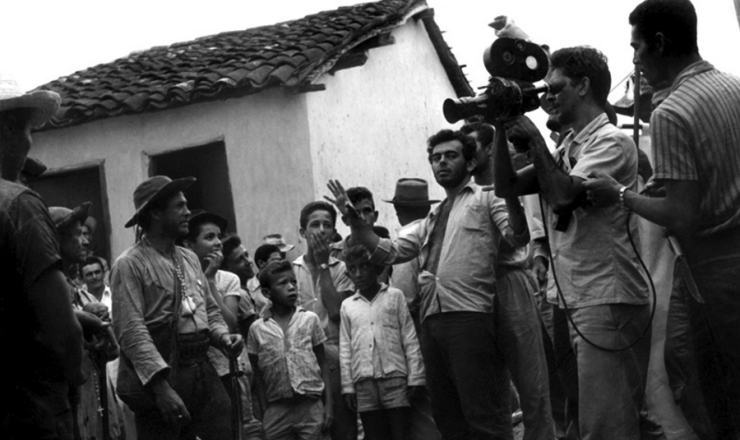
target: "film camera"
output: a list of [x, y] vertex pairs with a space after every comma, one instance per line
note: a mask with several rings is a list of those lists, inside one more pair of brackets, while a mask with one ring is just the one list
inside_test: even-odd
[[517, 38], [499, 37], [484, 51], [484, 64], [491, 77], [485, 91], [476, 97], [444, 100], [443, 112], [447, 121], [451, 123], [474, 116], [481, 116], [484, 120], [491, 121], [503, 117], [520, 115], [539, 108], [539, 93], [546, 92], [549, 86], [534, 87], [533, 83], [542, 80], [548, 72], [548, 55], [539, 45]]

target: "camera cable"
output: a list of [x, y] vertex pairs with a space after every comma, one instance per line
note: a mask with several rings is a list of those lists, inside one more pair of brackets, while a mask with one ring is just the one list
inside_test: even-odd
[[[565, 313], [569, 322], [576, 333], [579, 336], [588, 344], [598, 349], [609, 352], [616, 353], [622, 352], [630, 349], [642, 340], [650, 330], [656, 311], [657, 295], [653, 280], [636, 246], [630, 230], [630, 220], [631, 212], [628, 211], [626, 217], [626, 227], [628, 238], [636, 256], [648, 279], [652, 294], [652, 306], [649, 320], [638, 338], [626, 346], [619, 348], [606, 347], [598, 344], [587, 338], [580, 330], [574, 321], [572, 317], [558, 280], [553, 258], [551, 250], [549, 253], [549, 259], [551, 268], [559, 299], [562, 303]], [[550, 243], [548, 227], [545, 214], [542, 198], [539, 196], [539, 202], [540, 208], [543, 218], [543, 228], [547, 242]]]

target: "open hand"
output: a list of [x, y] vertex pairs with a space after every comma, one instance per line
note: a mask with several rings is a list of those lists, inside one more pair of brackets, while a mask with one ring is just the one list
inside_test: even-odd
[[165, 421], [172, 426], [184, 426], [190, 423], [190, 415], [184, 403], [179, 396], [165, 380], [163, 380], [153, 387], [157, 406]]
[[310, 232], [307, 236], [308, 241], [313, 253], [315, 262], [320, 265], [323, 264], [328, 264], [331, 251], [328, 241], [320, 233], [314, 232]]
[[322, 432], [328, 432], [333, 422], [333, 406], [327, 403], [324, 407], [324, 415], [322, 427]]
[[350, 201], [344, 188], [338, 180], [329, 180], [327, 186], [331, 192], [334, 198], [323, 196], [326, 200], [334, 204], [343, 216], [349, 219], [354, 219], [359, 218], [359, 215]]

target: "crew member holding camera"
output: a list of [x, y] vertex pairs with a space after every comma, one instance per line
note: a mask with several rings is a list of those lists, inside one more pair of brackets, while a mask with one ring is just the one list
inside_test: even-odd
[[[572, 47], [553, 52], [546, 80], [550, 88], [546, 96], [550, 115], [561, 127], [571, 127], [555, 154], [550, 153], [541, 134], [528, 118], [521, 116], [505, 123], [497, 122], [499, 128], [494, 161], [496, 194], [503, 198], [539, 192], [544, 200], [544, 221], [548, 229], [554, 273], [561, 292], [559, 303], [569, 316], [571, 324], [570, 338], [577, 359], [579, 396], [579, 427], [583, 439], [640, 439], [639, 414], [643, 401], [650, 346], [650, 308], [647, 285], [629, 237], [637, 234], [637, 222], [617, 205], [595, 208], [587, 201], [583, 183], [590, 174], [599, 171], [609, 174], [627, 188], [637, 189], [637, 148], [629, 137], [610, 123], [604, 111], [611, 81], [606, 58], [594, 48]], [[517, 172], [513, 168], [506, 140], [502, 135], [504, 128], [510, 140], [520, 145], [529, 145], [535, 163]]]

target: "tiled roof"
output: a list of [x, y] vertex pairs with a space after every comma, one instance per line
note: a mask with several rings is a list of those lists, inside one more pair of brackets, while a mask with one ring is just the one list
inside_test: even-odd
[[[301, 19], [240, 31], [228, 32], [138, 52], [106, 64], [101, 64], [45, 84], [38, 89], [58, 91], [63, 99], [60, 111], [43, 129], [60, 128], [115, 116], [160, 110], [199, 102], [248, 95], [276, 87], [297, 88], [309, 86], [318, 77], [332, 68], [342, 56], [358, 45], [405, 22], [407, 18], [426, 11], [424, 17], [430, 37], [435, 36], [441, 41], [441, 33], [431, 17], [431, 11], [424, 0], [383, 0], [312, 14]], [[450, 78], [457, 92], [472, 91], [448, 47], [437, 42], [435, 46]]]

